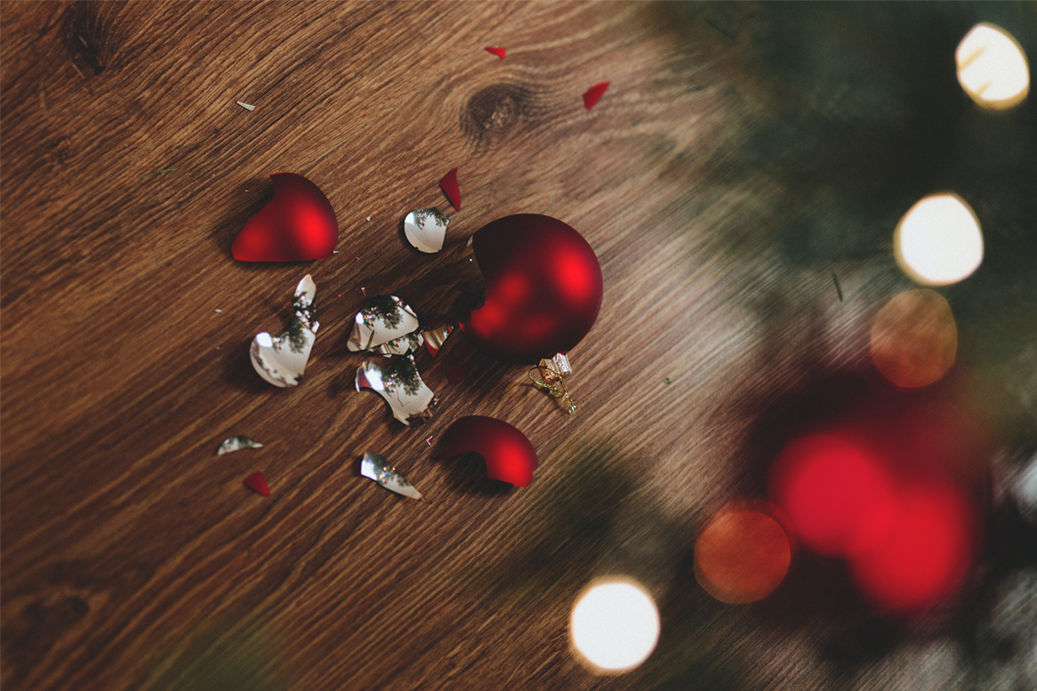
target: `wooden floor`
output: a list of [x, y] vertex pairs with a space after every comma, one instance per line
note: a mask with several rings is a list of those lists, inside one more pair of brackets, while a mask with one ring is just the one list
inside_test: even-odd
[[[944, 290], [959, 325], [959, 361], [951, 379], [968, 384], [996, 430], [994, 479], [1010, 475], [1037, 451], [1037, 119], [1033, 99], [1007, 115], [988, 116], [963, 97], [954, 76], [953, 47], [977, 20], [999, 21], [1037, 57], [1037, 10], [1033, 4], [791, 4], [239, 2], [2, 3], [2, 90], [2, 672], [4, 690], [239, 689], [1023, 689], [1036, 685], [1033, 534], [1010, 528], [1012, 550], [986, 552], [967, 597], [951, 611], [905, 623], [823, 600], [795, 564], [785, 584], [765, 603], [734, 608], [714, 601], [696, 584], [690, 561], [696, 533], [726, 501], [760, 494], [759, 461], [775, 451], [759, 426], [801, 391], [869, 375], [866, 336], [878, 304], [912, 284], [893, 263], [891, 241], [896, 221], [922, 194], [951, 188], [970, 201], [984, 224], [987, 259], [973, 278]], [[495, 218], [519, 212], [549, 213], [583, 232], [600, 259], [606, 288], [595, 329], [572, 353], [574, 416], [528, 384], [525, 368], [497, 364], [454, 335], [436, 359], [419, 353], [418, 370], [441, 400], [431, 421], [418, 430], [400, 426], [378, 395], [353, 389], [360, 356], [345, 349], [352, 318], [366, 295], [396, 293], [431, 324], [457, 296], [457, 255], [473, 232]], [[651, 659], [626, 676], [594, 677], [570, 653], [567, 628], [571, 602], [592, 577], [630, 573], [652, 590], [662, 612], [662, 637]], [[271, 196], [271, 172], [302, 173], [326, 192], [340, 223], [339, 253], [321, 261], [284, 265], [238, 264], [229, 253], [234, 236]], [[433, 461], [430, 444], [455, 418], [472, 414], [496, 416], [525, 431], [541, 458], [532, 486], [503, 492], [487, 483], [479, 462]], [[247, 352], [254, 333], [281, 329], [294, 285], [308, 272], [317, 283], [321, 327], [302, 387], [277, 391], [254, 374]], [[436, 205], [452, 216], [444, 253], [424, 256], [406, 245], [399, 227], [408, 210]], [[368, 450], [387, 456], [429, 501], [403, 500], [359, 475], [359, 458]], [[463, 203], [455, 213], [437, 184], [456, 165]], [[265, 447], [216, 457], [221, 440], [242, 433]], [[244, 489], [241, 480], [258, 469], [270, 482], [268, 499]], [[581, 93], [605, 79], [612, 85], [590, 112]], [[462, 383], [447, 382], [447, 363], [473, 368]], [[991, 534], [1010, 511], [995, 502]], [[506, 46], [504, 61], [482, 50]]]

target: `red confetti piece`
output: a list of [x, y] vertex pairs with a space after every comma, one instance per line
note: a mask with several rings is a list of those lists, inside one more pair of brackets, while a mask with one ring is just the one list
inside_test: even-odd
[[265, 497], [270, 495], [270, 491], [266, 480], [264, 476], [261, 472], [256, 472], [244, 479], [243, 484], [257, 493]]
[[460, 210], [461, 206], [460, 201], [460, 193], [457, 178], [457, 168], [455, 167], [446, 175], [440, 183], [440, 186], [456, 210]]
[[469, 368], [459, 366], [448, 363], [445, 365], [447, 378], [450, 383], [458, 383], [464, 380], [470, 372]]
[[492, 47], [485, 47], [484, 50], [499, 57], [502, 61], [505, 57], [506, 49], [501, 47], [502, 48]]
[[593, 86], [584, 93], [583, 98], [585, 106], [588, 111], [601, 99], [610, 84], [609, 82], [605, 81]]

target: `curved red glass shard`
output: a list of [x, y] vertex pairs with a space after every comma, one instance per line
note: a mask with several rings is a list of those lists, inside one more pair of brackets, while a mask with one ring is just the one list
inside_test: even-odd
[[243, 484], [257, 493], [264, 497], [269, 496], [270, 492], [267, 482], [264, 476], [261, 472], [256, 472], [244, 479]]
[[440, 183], [440, 186], [456, 210], [460, 210], [461, 206], [460, 193], [457, 178], [457, 168], [453, 167]]
[[588, 111], [601, 99], [610, 84], [607, 80], [597, 84], [588, 89], [583, 95], [583, 98], [585, 106]]
[[283, 172], [273, 174], [274, 198], [246, 223], [237, 236], [231, 248], [232, 256], [239, 261], [264, 262], [285, 262], [323, 259], [332, 256], [338, 237], [337, 219], [329, 200], [315, 184], [302, 176], [293, 173]]
[[506, 49], [502, 47], [485, 47], [484, 50], [499, 57], [502, 61], [505, 57]]
[[538, 464], [536, 453], [531, 443], [523, 433], [511, 425], [498, 419], [482, 416], [467, 416], [459, 419], [452, 424], [441, 437], [439, 448], [435, 454], [434, 458], [447, 458], [470, 452], [478, 453], [484, 460], [488, 477], [515, 485], [525, 487], [531, 484], [534, 470]]

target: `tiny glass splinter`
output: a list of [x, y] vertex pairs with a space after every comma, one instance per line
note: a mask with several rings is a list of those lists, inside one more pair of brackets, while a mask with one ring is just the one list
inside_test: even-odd
[[218, 450], [218, 455], [221, 455], [242, 449], [251, 448], [260, 448], [264, 445], [254, 441], [247, 436], [243, 435], [239, 435], [227, 439], [221, 444]]
[[449, 218], [436, 208], [425, 208], [416, 210], [408, 213], [404, 220], [404, 230], [406, 238], [410, 244], [420, 251], [426, 253], [436, 253], [442, 250]]
[[293, 302], [294, 318], [284, 333], [275, 337], [264, 331], [255, 336], [250, 349], [251, 361], [258, 374], [269, 383], [282, 388], [296, 386], [300, 383], [314, 342], [319, 324], [315, 319], [314, 299], [317, 286], [308, 273], [297, 286]]
[[[368, 297], [354, 319], [354, 325], [347, 346], [350, 351], [355, 352], [372, 350], [413, 333], [419, 328], [419, 320], [416, 313], [397, 296], [387, 295]], [[394, 346], [386, 355], [397, 352]]]
[[384, 365], [378, 365], [369, 360], [358, 368], [356, 378], [356, 390], [368, 389], [378, 392], [389, 405], [396, 419], [408, 426], [419, 426], [432, 416], [432, 408], [437, 402], [435, 395], [422, 380], [416, 368], [412, 354], [394, 358]]
[[398, 494], [415, 499], [421, 499], [422, 495], [381, 455], [370, 452], [365, 452], [361, 465], [361, 474], [375, 481], [381, 486]]

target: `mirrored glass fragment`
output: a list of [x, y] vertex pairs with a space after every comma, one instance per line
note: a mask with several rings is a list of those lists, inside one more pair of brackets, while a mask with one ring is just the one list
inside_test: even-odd
[[365, 452], [361, 465], [361, 474], [375, 481], [383, 487], [401, 495], [415, 499], [421, 499], [422, 495], [381, 455], [370, 452]]
[[217, 453], [221, 455], [242, 449], [251, 448], [260, 448], [264, 445], [254, 441], [246, 435], [239, 435], [227, 439], [221, 443]]
[[435, 253], [441, 251], [444, 245], [445, 233], [450, 219], [436, 208], [425, 208], [416, 210], [408, 213], [404, 220], [404, 232], [409, 243], [421, 252], [428, 253]]
[[397, 296], [387, 295], [370, 297], [364, 302], [362, 307], [355, 317], [353, 329], [347, 345], [348, 349], [353, 352], [376, 349], [380, 346], [417, 331], [419, 327], [419, 320], [415, 312]]
[[319, 324], [315, 319], [314, 302], [316, 287], [310, 275], [306, 275], [297, 286], [293, 302], [294, 316], [286, 331], [275, 337], [266, 332], [258, 333], [251, 344], [250, 353], [251, 361], [256, 371], [265, 381], [279, 387], [297, 386], [301, 381], [316, 335]]
[[437, 402], [434, 394], [422, 380], [416, 368], [412, 354], [390, 359], [385, 365], [379, 365], [369, 360], [363, 363], [357, 370], [356, 383], [357, 390], [368, 389], [378, 392], [388, 403], [396, 419], [408, 426], [419, 426], [432, 416], [432, 408]]

